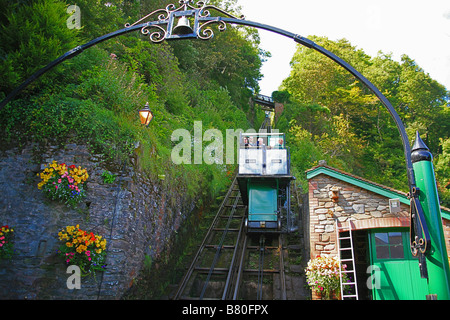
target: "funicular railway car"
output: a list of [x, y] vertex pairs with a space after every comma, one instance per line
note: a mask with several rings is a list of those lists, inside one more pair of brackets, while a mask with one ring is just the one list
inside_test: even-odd
[[[288, 221], [287, 217], [290, 213], [290, 183], [293, 178], [290, 174], [290, 154], [288, 149], [285, 144], [285, 135], [282, 133], [241, 133], [240, 137], [238, 182], [243, 201], [248, 209], [245, 224], [247, 232], [281, 232], [283, 226], [281, 221]], [[284, 212], [281, 208], [285, 208]]]

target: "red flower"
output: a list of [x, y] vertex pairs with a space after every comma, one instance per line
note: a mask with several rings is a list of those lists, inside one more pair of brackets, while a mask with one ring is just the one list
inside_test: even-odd
[[77, 166], [73, 165], [70, 165], [69, 168], [71, 169], [73, 169]]

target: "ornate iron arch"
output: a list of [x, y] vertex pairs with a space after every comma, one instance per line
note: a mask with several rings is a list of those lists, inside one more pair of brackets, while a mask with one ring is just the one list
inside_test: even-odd
[[[414, 235], [415, 241], [411, 245], [413, 253], [420, 255], [422, 261], [421, 265], [422, 275], [426, 278], [426, 271], [424, 255], [429, 247], [430, 238], [422, 207], [418, 199], [418, 193], [412, 164], [410, 143], [401, 119], [387, 98], [364, 76], [344, 60], [310, 40], [297, 34], [273, 26], [245, 20], [243, 16], [237, 17], [213, 5], [209, 5], [207, 1], [179, 0], [179, 7], [171, 3], [163, 9], [156, 10], [131, 24], [127, 23], [124, 28], [94, 39], [67, 52], [30, 76], [27, 80], [9, 94], [0, 104], [0, 110], [20, 92], [43, 74], [64, 61], [72, 58], [89, 48], [99, 43], [121, 35], [135, 31], [140, 29], [142, 34], [148, 36], [150, 41], [157, 43], [167, 40], [174, 40], [191, 38], [205, 40], [211, 39], [215, 34], [211, 27], [215, 23], [219, 31], [225, 31], [228, 24], [248, 26], [273, 32], [292, 39], [297, 43], [317, 51], [343, 67], [365, 85], [380, 101], [394, 120], [399, 131], [403, 146], [409, 186], [409, 194], [411, 201], [411, 231]], [[184, 21], [187, 32], [179, 33], [174, 32], [175, 24], [181, 18], [185, 18]], [[214, 17], [211, 12], [218, 13]]]

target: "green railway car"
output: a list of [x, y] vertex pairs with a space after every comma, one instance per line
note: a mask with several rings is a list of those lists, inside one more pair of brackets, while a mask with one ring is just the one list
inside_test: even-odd
[[249, 181], [248, 186], [248, 213], [247, 228], [257, 228], [280, 229], [280, 221], [278, 217], [278, 208], [277, 204], [278, 192], [278, 188], [269, 183]]

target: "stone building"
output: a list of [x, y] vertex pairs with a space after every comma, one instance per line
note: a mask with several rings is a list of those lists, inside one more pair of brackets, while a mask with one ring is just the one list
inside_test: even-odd
[[[308, 203], [309, 207], [309, 230], [310, 254], [311, 258], [321, 255], [338, 255], [336, 228], [351, 226], [353, 233], [354, 255], [358, 288], [360, 299], [401, 298], [392, 288], [401, 286], [391, 282], [383, 292], [370, 289], [366, 284], [369, 275], [367, 271], [370, 265], [381, 264], [387, 271], [390, 267], [392, 272], [401, 272], [400, 268], [410, 268], [415, 275], [419, 273], [417, 258], [412, 257], [409, 247], [409, 233], [410, 221], [409, 200], [406, 193], [378, 184], [323, 164], [321, 164], [306, 171], [309, 185]], [[450, 254], [450, 209], [441, 207], [442, 218], [448, 254]], [[402, 285], [410, 281], [403, 279]], [[427, 280], [422, 279], [417, 281], [422, 282]]]

